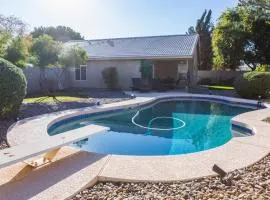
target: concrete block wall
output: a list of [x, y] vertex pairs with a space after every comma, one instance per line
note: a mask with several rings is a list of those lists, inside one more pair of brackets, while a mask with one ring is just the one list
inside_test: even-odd
[[[52, 68], [46, 68], [43, 70], [39, 68], [41, 67], [29, 67], [23, 70], [27, 80], [27, 94], [31, 94], [40, 93], [41, 91], [40, 82], [42, 82], [42, 84], [49, 86], [47, 87], [52, 87], [53, 90], [60, 90], [65, 89], [69, 87], [68, 75], [68, 71], [61, 68], [54, 67]], [[44, 79], [40, 77], [45, 77], [45, 79]], [[44, 76], [41, 75], [43, 72]]]
[[213, 81], [211, 82], [217, 83], [221, 81], [232, 80], [233, 80], [244, 73], [243, 71], [205, 71], [199, 70], [198, 73], [197, 78], [197, 82], [201, 82], [199, 81], [203, 79], [209, 79]]

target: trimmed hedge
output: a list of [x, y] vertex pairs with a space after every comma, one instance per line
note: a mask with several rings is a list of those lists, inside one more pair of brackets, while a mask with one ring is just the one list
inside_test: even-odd
[[258, 98], [258, 96], [261, 96], [263, 98], [267, 97], [269, 95], [270, 89], [270, 72], [259, 72], [253, 71], [255, 72], [248, 72], [243, 74], [243, 76], [238, 77], [235, 82], [235, 89], [238, 94], [242, 97], [247, 98]]
[[7, 118], [15, 116], [19, 113], [20, 107], [21, 104], [26, 94], [26, 79], [21, 69], [17, 67], [11, 63], [1, 58], [0, 59], [0, 118]]
[[118, 89], [117, 71], [115, 67], [108, 67], [110, 68], [105, 68], [102, 72], [103, 79], [108, 89], [115, 90], [113, 89]]

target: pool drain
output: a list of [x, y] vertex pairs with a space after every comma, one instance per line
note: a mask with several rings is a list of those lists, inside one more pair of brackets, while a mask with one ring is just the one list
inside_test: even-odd
[[[138, 116], [140, 111], [136, 111], [138, 112], [132, 117], [132, 123], [137, 126], [141, 128], [152, 130], [167, 131], [180, 129], [184, 127], [185, 127], [186, 123], [182, 120], [178, 118], [173, 117], [169, 117], [163, 116], [152, 118], [149, 122], [147, 127], [139, 124], [135, 122], [135, 118]], [[175, 127], [171, 128], [160, 128], [150, 127], [152, 123], [156, 120], [158, 120], [159, 119], [170, 119], [178, 121], [182, 123], [182, 125], [180, 126]]]

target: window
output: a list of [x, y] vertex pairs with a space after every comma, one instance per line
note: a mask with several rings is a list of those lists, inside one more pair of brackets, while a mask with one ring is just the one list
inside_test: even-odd
[[86, 69], [87, 65], [80, 65], [80, 66], [75, 68], [75, 80], [86, 80]]

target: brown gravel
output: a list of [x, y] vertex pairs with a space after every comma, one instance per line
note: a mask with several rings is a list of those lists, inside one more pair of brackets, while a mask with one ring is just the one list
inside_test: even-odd
[[[269, 155], [257, 163], [249, 167], [240, 170], [236, 170], [228, 174], [224, 181], [222, 181], [217, 177], [211, 177], [188, 181], [175, 183], [117, 183], [110, 182], [104, 183], [100, 182], [95, 185], [94, 186], [84, 190], [71, 199], [73, 200], [98, 199], [126, 199], [130, 200], [153, 199], [166, 199], [170, 200], [175, 199], [188, 199], [192, 200], [199, 199], [205, 200], [216, 199], [225, 199], [260, 200], [270, 200], [270, 155]], [[227, 180], [231, 179], [231, 183]]]

